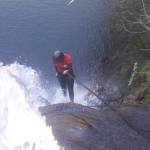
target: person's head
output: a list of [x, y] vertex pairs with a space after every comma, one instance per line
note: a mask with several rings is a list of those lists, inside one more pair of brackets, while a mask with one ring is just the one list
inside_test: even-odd
[[52, 57], [55, 62], [58, 62], [63, 60], [64, 56], [64, 55], [61, 51], [57, 50], [58, 51], [55, 51]]

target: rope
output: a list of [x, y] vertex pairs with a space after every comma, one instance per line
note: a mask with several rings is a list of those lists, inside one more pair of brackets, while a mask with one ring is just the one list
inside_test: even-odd
[[99, 99], [105, 104], [113, 110], [117, 112], [122, 119], [126, 122], [126, 124], [139, 134], [145, 138], [149, 143], [150, 141], [150, 137], [145, 134], [139, 129], [132, 124], [121, 112], [106, 102], [99, 97], [98, 94], [95, 93], [83, 84], [79, 81], [73, 77], [71, 75], [67, 73], [67, 75], [73, 79], [80, 84], [86, 89], [94, 95]]

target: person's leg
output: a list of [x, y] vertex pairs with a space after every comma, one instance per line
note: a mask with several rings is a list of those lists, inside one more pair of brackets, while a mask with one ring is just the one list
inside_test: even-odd
[[74, 83], [74, 79], [70, 78], [72, 77], [67, 77], [66, 80], [69, 93], [70, 101], [73, 102], [74, 102], [74, 89], [73, 91]]
[[62, 91], [64, 96], [66, 96], [66, 78], [63, 76], [59, 77], [58, 76], [58, 80], [60, 84]]

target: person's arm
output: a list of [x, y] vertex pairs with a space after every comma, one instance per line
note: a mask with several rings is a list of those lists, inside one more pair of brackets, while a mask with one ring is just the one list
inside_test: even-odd
[[56, 66], [55, 65], [56, 77], [58, 77], [58, 71]]
[[69, 71], [73, 71], [72, 67], [72, 63], [67, 65], [67, 70]]
[[66, 70], [62, 73], [65, 74], [66, 74], [73, 71], [72, 67], [72, 63], [68, 64], [67, 63], [67, 67]]
[[58, 72], [57, 69], [56, 65], [55, 67], [55, 71]]

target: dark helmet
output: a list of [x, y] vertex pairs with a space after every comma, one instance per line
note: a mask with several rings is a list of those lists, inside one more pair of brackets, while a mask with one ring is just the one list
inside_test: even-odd
[[55, 62], [59, 62], [59, 61], [63, 60], [64, 56], [64, 54], [60, 51], [58, 50], [54, 52], [53, 57], [52, 57]]

